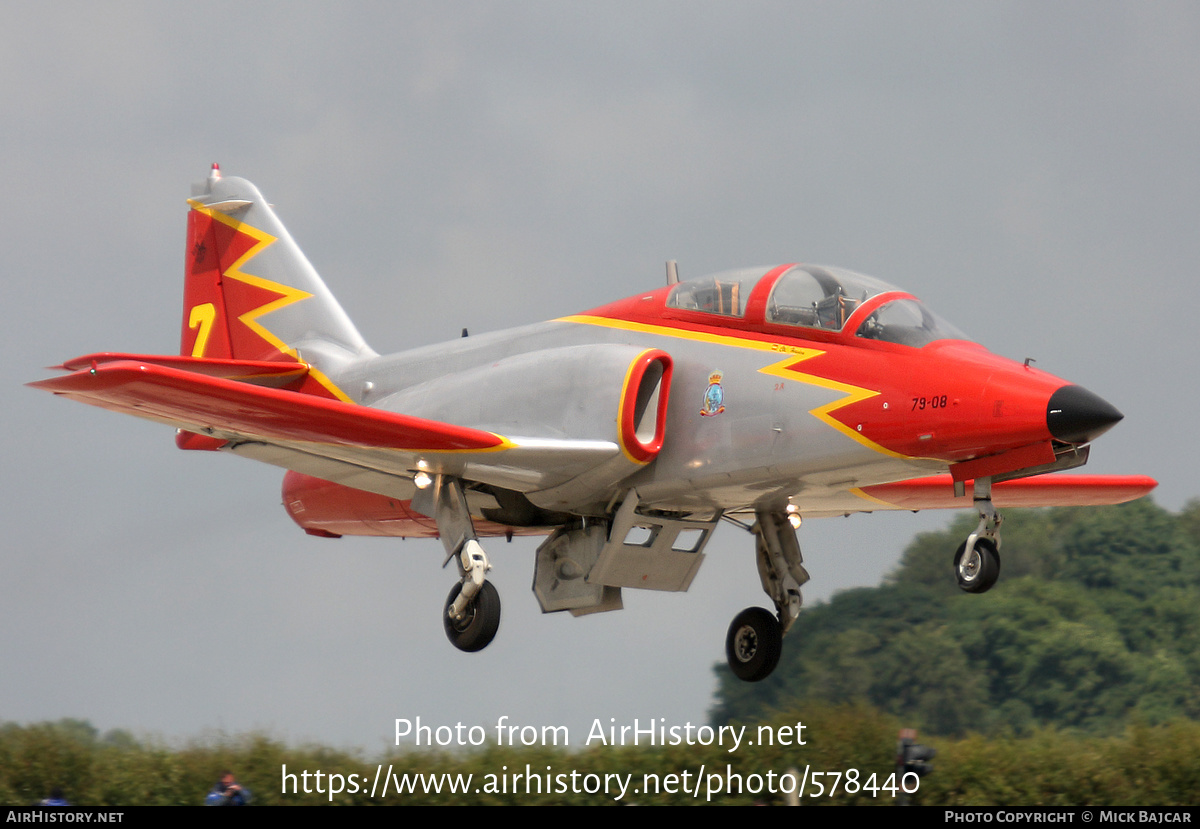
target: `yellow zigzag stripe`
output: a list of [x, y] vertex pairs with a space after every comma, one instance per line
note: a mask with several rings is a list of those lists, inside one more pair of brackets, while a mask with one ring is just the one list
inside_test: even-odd
[[891, 457], [906, 459], [910, 456], [895, 452], [871, 440], [832, 417], [833, 412], [846, 406], [877, 396], [880, 392], [792, 370], [799, 363], [827, 353], [818, 349], [760, 341], [733, 335], [713, 334], [658, 325], [627, 321], [588, 315], [572, 315], [556, 321], [585, 324], [738, 348], [776, 353], [782, 350], [788, 352], [783, 358], [759, 369], [760, 373], [788, 380], [797, 381], [842, 393], [847, 396], [813, 409], [808, 412], [840, 433], [881, 454]]
[[[282, 353], [289, 355], [298, 362], [303, 362], [297, 351], [286, 344], [258, 321], [259, 317], [313, 296], [308, 292], [262, 278], [240, 270], [243, 266], [277, 240], [274, 236], [189, 198], [188, 203], [195, 210], [255, 240], [255, 244], [234, 262], [222, 275], [255, 287], [284, 295], [277, 299], [240, 315], [237, 319]], [[305, 363], [311, 376], [340, 400], [350, 403], [355, 402], [314, 366]]]

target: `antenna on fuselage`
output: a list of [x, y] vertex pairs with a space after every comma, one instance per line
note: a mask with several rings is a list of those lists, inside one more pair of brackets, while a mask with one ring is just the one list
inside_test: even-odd
[[668, 285], [672, 285], [676, 284], [680, 281], [678, 271], [677, 260], [668, 260], [666, 263], [666, 276]]

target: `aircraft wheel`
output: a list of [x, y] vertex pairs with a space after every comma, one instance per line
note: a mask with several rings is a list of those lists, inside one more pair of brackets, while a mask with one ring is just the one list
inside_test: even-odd
[[983, 537], [977, 539], [971, 556], [964, 558], [966, 547], [966, 540], [958, 549], [954, 559], [955, 573], [959, 587], [967, 593], [984, 593], [996, 583], [1000, 570], [1000, 561], [997, 547], [991, 539]]
[[759, 606], [745, 609], [735, 617], [728, 631], [726, 642], [727, 660], [732, 671], [738, 678], [748, 682], [756, 682], [764, 679], [772, 673], [779, 661], [782, 647], [782, 630], [779, 622], [773, 614]]
[[462, 583], [456, 583], [448, 595], [443, 612], [443, 620], [446, 633], [451, 643], [457, 648], [466, 652], [475, 652], [483, 649], [492, 641], [497, 632], [500, 620], [501, 606], [498, 592], [491, 582], [484, 581], [474, 600], [468, 607], [464, 616], [461, 620], [452, 619], [449, 615], [449, 609], [462, 590]]

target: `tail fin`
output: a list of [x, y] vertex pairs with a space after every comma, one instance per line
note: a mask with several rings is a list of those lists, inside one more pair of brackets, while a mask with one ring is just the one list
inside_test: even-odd
[[299, 361], [309, 363], [312, 382], [306, 382], [303, 391], [349, 400], [328, 377], [350, 361], [374, 354], [256, 187], [242, 178], [222, 178], [216, 163], [206, 181], [193, 187], [188, 223], [183, 320], [180, 354], [194, 357]]

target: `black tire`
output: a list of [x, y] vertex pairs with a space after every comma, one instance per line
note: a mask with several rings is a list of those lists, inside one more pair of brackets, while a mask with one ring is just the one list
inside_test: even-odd
[[443, 622], [448, 639], [457, 648], [465, 652], [476, 652], [486, 647], [493, 639], [497, 632], [500, 623], [501, 607], [498, 591], [489, 581], [484, 581], [474, 600], [468, 607], [463, 619], [455, 620], [449, 617], [449, 608], [461, 593], [462, 583], [456, 583], [448, 595], [443, 612]]
[[732, 671], [739, 679], [749, 682], [761, 681], [770, 675], [778, 664], [782, 648], [782, 630], [777, 617], [759, 606], [745, 609], [735, 617], [728, 631], [726, 642], [727, 660]]
[[967, 561], [963, 560], [966, 547], [966, 540], [961, 544], [956, 553], [954, 560], [954, 567], [958, 586], [966, 592], [979, 594], [988, 591], [997, 582], [1000, 571], [1000, 560], [998, 550], [994, 542], [986, 537], [981, 537], [976, 540], [973, 556]]

